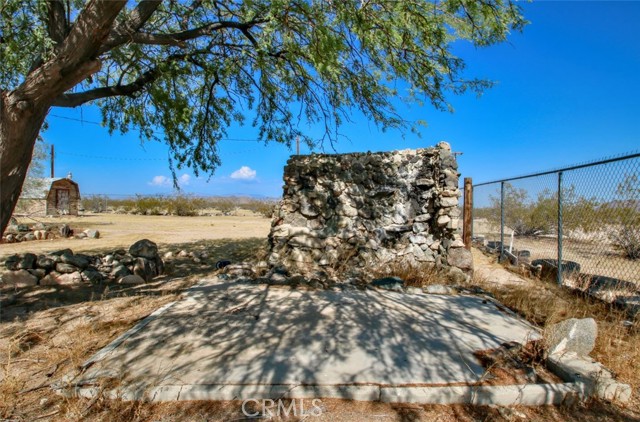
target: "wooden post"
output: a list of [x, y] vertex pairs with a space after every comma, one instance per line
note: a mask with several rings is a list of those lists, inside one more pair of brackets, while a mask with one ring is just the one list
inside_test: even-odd
[[473, 205], [473, 191], [472, 178], [464, 178], [464, 188], [463, 221], [463, 240], [466, 249], [470, 249], [472, 242], [472, 229], [473, 221], [472, 217]]
[[54, 146], [52, 143], [50, 150], [50, 154], [51, 166], [50, 164], [51, 170], [51, 178], [54, 178], [54, 159], [55, 161], [54, 154]]

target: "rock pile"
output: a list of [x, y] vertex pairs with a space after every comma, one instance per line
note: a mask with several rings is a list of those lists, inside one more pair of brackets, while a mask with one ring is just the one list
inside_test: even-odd
[[25, 224], [18, 224], [14, 218], [12, 222], [8, 227], [2, 239], [2, 243], [17, 243], [26, 241], [43, 240], [48, 240], [56, 238], [56, 236], [67, 238], [72, 236], [78, 239], [82, 239], [86, 238], [93, 239], [98, 239], [100, 236], [100, 231], [93, 229], [87, 229], [74, 235], [74, 231], [65, 223], [59, 228], [52, 226], [48, 226], [42, 223], [38, 223], [31, 227]]
[[458, 229], [460, 213], [457, 164], [448, 144], [443, 142], [432, 148], [376, 153], [359, 153], [332, 155], [293, 156], [288, 162], [284, 172], [284, 190], [283, 199], [273, 221], [269, 239], [270, 247], [269, 264], [274, 267], [281, 266], [306, 274], [322, 271], [330, 272], [346, 268], [364, 270], [373, 266], [395, 262], [402, 262], [414, 265], [429, 264], [442, 268], [449, 268], [452, 273], [465, 278], [473, 272], [470, 252], [465, 249]]
[[105, 255], [96, 255], [74, 254], [70, 248], [42, 255], [28, 253], [10, 256], [5, 262], [5, 266], [8, 271], [2, 275], [2, 283], [18, 287], [41, 285], [71, 285], [85, 282], [89, 283], [118, 282], [122, 284], [137, 284], [147, 282], [164, 272], [164, 264], [158, 253], [156, 243], [144, 239], [133, 244], [128, 251], [121, 249]]

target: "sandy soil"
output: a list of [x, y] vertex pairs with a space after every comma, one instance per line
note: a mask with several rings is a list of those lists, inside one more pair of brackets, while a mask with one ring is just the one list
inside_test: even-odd
[[[580, 263], [582, 273], [610, 277], [633, 282], [640, 286], [640, 260], [627, 259], [607, 241], [589, 240], [578, 240], [565, 237], [563, 241], [563, 259]], [[531, 254], [531, 260], [540, 259], [557, 259], [557, 239], [553, 237], [531, 237], [515, 236], [513, 240], [513, 248], [517, 250], [529, 250]], [[500, 241], [499, 226], [493, 226], [484, 219], [475, 219], [474, 224], [474, 236], [485, 235], [485, 241]], [[509, 247], [511, 240], [511, 229], [505, 227], [505, 248]]]
[[[191, 217], [163, 216], [150, 216], [119, 214], [88, 214], [78, 217], [41, 218], [37, 220], [49, 225], [60, 226], [65, 223], [77, 232], [90, 228], [100, 230], [100, 239], [66, 239], [58, 238], [53, 240], [24, 242], [11, 244], [0, 244], [0, 257], [16, 253], [32, 252], [38, 253], [66, 248], [70, 248], [75, 252], [83, 252], [105, 250], [117, 248], [126, 248], [138, 240], [146, 238], [155, 242], [162, 248], [163, 246], [209, 240], [232, 238], [236, 239], [259, 238], [266, 238], [269, 232], [270, 220], [257, 215], [237, 216], [213, 216]], [[34, 225], [37, 221], [27, 218], [18, 218], [19, 223]]]

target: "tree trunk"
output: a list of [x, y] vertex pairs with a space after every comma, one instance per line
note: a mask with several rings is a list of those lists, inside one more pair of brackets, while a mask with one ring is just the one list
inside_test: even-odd
[[49, 107], [31, 108], [27, 103], [16, 98], [13, 92], [0, 92], [0, 234], [4, 233], [20, 195], [21, 191], [33, 153], [34, 145]]

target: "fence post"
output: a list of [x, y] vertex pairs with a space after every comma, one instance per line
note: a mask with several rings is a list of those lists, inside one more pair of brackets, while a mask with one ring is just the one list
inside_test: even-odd
[[504, 181], [501, 182], [500, 201], [501, 216], [500, 219], [500, 252], [498, 262], [502, 262], [504, 251], [504, 222], [505, 224], [504, 217]]
[[563, 267], [562, 261], [563, 257], [562, 255], [563, 249], [563, 222], [562, 191], [562, 179], [563, 173], [561, 170], [558, 174], [558, 215], [557, 242], [557, 258], [558, 262], [557, 275], [557, 281], [558, 285], [562, 286], [563, 282], [563, 277], [562, 273]]
[[473, 220], [472, 216], [473, 204], [472, 178], [464, 178], [464, 192], [463, 215], [463, 240], [466, 249], [471, 249], [472, 239], [472, 232]]

